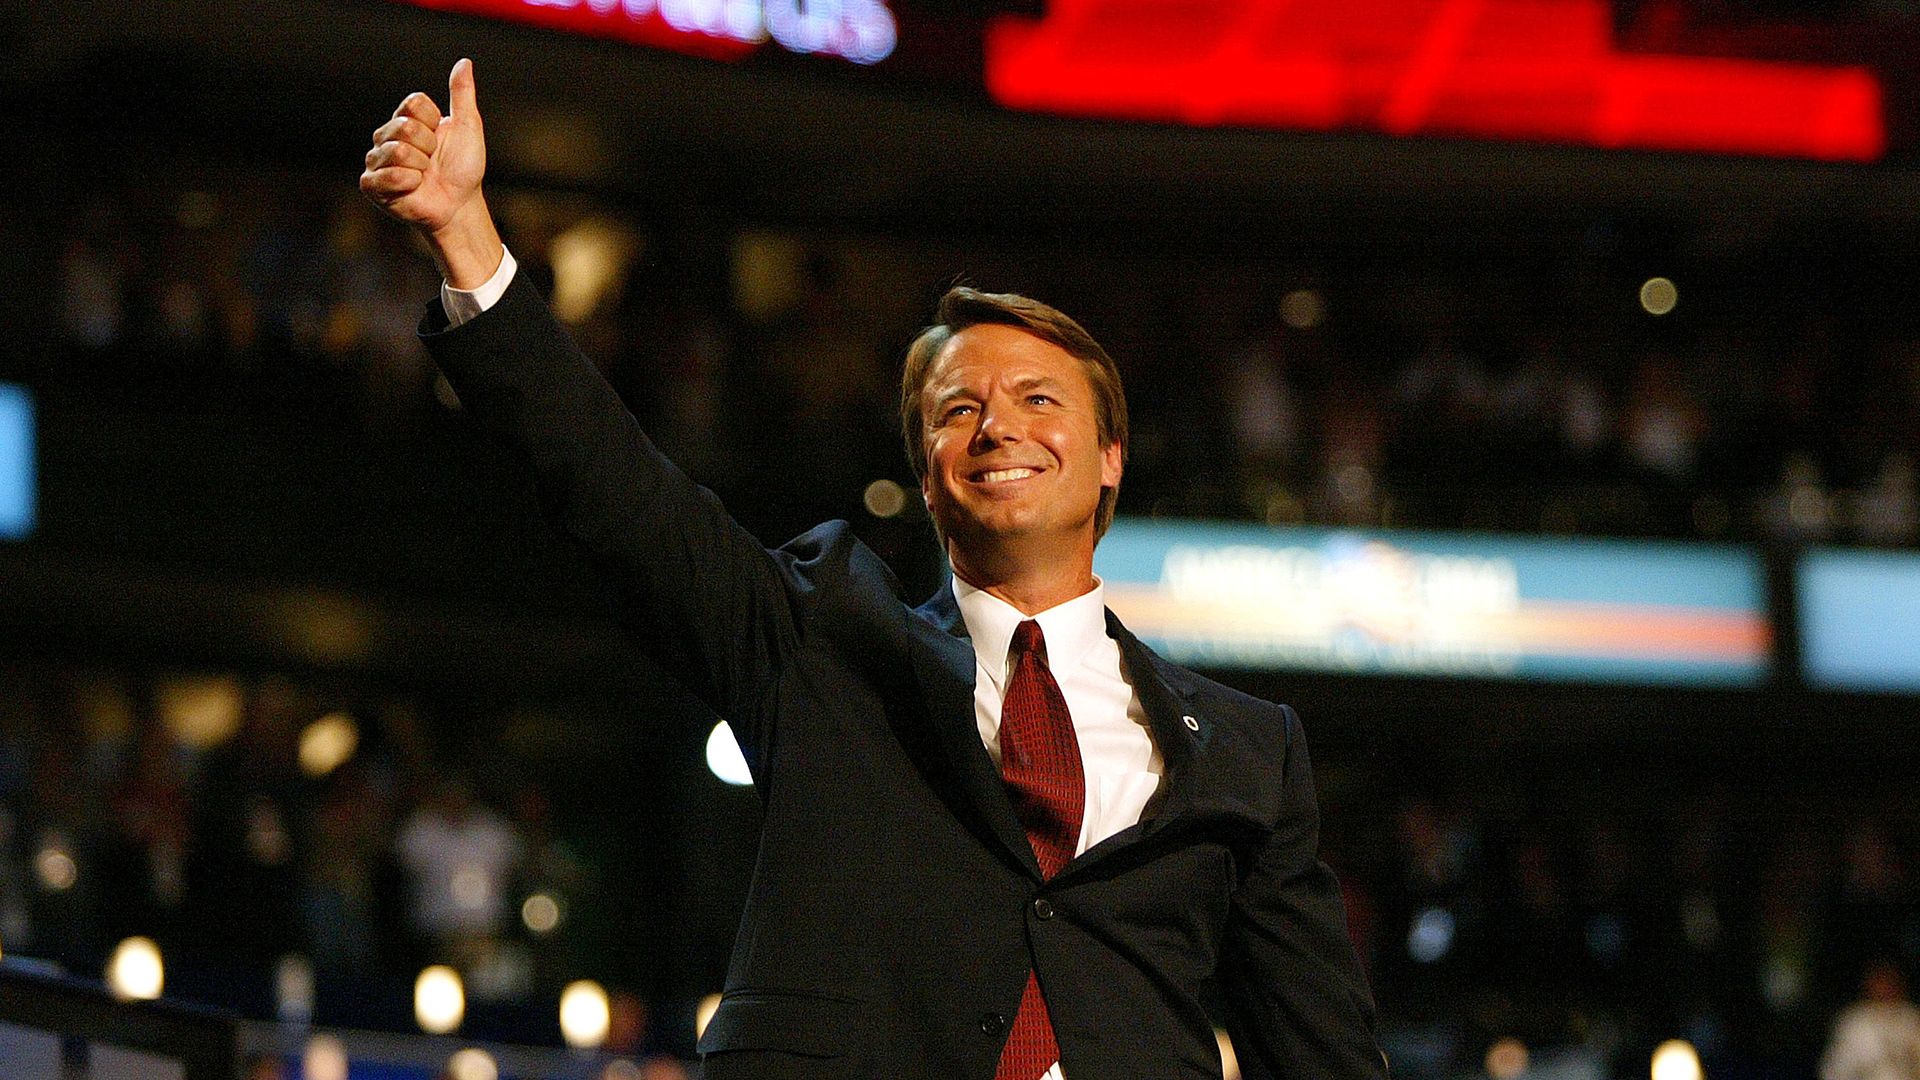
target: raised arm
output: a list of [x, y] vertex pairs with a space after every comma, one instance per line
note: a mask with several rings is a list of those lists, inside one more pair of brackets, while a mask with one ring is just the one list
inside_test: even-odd
[[[750, 759], [760, 759], [771, 733], [765, 720], [777, 676], [797, 638], [789, 555], [769, 553], [729, 517], [711, 494], [690, 481], [652, 446], [617, 396], [556, 320], [535, 288], [519, 274], [491, 309], [452, 329], [437, 304], [430, 307], [422, 336], [472, 417], [530, 467], [548, 521], [584, 547], [618, 602], [623, 623], [636, 640], [732, 723]], [[428, 95], [414, 92], [376, 132], [359, 185], [371, 200], [421, 233], [452, 288], [471, 290], [489, 280], [505, 254], [481, 191], [486, 151], [471, 62], [463, 59], [451, 70], [449, 111], [444, 116]]]

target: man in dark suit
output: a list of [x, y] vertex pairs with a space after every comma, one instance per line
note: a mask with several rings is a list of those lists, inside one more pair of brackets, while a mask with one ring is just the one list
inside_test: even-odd
[[1304, 740], [1293, 712], [1208, 681], [1154, 656], [1104, 609], [1091, 561], [1123, 471], [1127, 418], [1113, 361], [1073, 320], [1029, 299], [955, 290], [909, 354], [901, 404], [908, 449], [955, 574], [930, 602], [911, 608], [890, 571], [838, 521], [767, 551], [654, 449], [501, 246], [480, 189], [486, 156], [470, 63], [454, 66], [449, 113], [415, 93], [375, 133], [361, 189], [426, 239], [447, 280], [423, 327], [424, 338], [474, 419], [525, 458], [553, 524], [584, 547], [621, 604], [623, 628], [733, 725], [766, 808], [760, 851], [722, 1002], [701, 1041], [706, 1077], [1143, 1080], [1219, 1077], [1221, 1067], [1201, 986], [1216, 981], [1244, 1076], [1378, 1080], [1386, 1072], [1372, 1035], [1372, 1001], [1346, 935], [1336, 880], [1316, 858], [1317, 814]]

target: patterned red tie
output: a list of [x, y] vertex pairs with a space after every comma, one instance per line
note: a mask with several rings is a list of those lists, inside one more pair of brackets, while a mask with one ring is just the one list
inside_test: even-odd
[[[1072, 859], [1077, 846], [1084, 811], [1085, 783], [1080, 752], [1066, 702], [1047, 664], [1043, 634], [1036, 621], [1026, 620], [1015, 630], [1011, 650], [1016, 666], [1004, 697], [999, 734], [1003, 778], [1045, 878], [1051, 878]], [[1059, 1058], [1058, 1045], [1036, 975], [1031, 971], [996, 1073], [996, 1080], [1038, 1080]]]

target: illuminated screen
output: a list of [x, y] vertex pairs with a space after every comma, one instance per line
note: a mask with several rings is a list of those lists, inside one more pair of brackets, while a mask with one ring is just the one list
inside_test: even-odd
[[27, 536], [34, 527], [35, 489], [35, 461], [33, 413], [31, 399], [23, 388], [0, 382], [0, 539], [18, 539]]
[[400, 0], [415, 6], [515, 21], [592, 36], [610, 38], [722, 60], [737, 60], [770, 42], [789, 52], [834, 56], [860, 64], [873, 64], [890, 55], [897, 43], [898, 25], [884, 0], [612, 0]]
[[1338, 3], [1250, 0], [1049, 0], [1044, 19], [1000, 16], [986, 37], [986, 82], [995, 100], [1010, 108], [1088, 116], [1315, 130], [1368, 129], [1395, 135], [1436, 134], [1561, 142], [1611, 148], [1629, 147], [1858, 161], [1878, 160], [1886, 148], [1880, 80], [1867, 67], [1621, 50], [1615, 43], [1609, 0], [1344, 0]]
[[1823, 689], [1920, 692], [1920, 554], [1829, 549], [1812, 551], [1800, 561], [1797, 577], [1797, 601], [1802, 657], [1807, 682]]
[[1691, 544], [1269, 528], [1189, 522], [1117, 520], [1095, 555], [1109, 606], [1135, 633], [1176, 662], [1215, 667], [1694, 686], [1753, 686], [1769, 674], [1771, 637], [1762, 562], [1743, 549]]

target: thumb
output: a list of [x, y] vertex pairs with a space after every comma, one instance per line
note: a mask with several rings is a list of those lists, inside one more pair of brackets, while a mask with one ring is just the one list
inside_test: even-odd
[[461, 58], [452, 68], [449, 78], [449, 117], [464, 121], [479, 121], [479, 115], [473, 65], [471, 59]]

